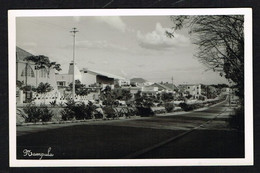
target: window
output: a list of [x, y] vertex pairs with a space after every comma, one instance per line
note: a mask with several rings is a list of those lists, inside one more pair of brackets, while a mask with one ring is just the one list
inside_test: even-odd
[[22, 72], [21, 76], [26, 76], [35, 77], [35, 76], [34, 72], [32, 68], [28, 63]]
[[65, 86], [65, 81], [57, 81], [57, 85], [60, 86]]
[[40, 77], [42, 78], [46, 78], [47, 76], [47, 71], [44, 67], [43, 69], [40, 69]]

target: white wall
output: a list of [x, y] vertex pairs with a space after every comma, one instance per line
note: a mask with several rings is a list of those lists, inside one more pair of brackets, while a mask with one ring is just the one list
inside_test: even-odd
[[91, 85], [92, 84], [96, 83], [96, 75], [95, 75], [88, 73], [82, 73], [82, 83], [86, 85], [87, 86]]

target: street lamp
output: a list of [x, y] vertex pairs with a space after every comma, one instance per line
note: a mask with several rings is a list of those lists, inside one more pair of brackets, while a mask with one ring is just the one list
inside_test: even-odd
[[72, 28], [73, 30], [69, 32], [73, 33], [73, 82], [72, 97], [73, 101], [75, 101], [75, 36], [77, 32], [80, 32], [76, 29], [78, 28], [73, 27], [75, 28]]

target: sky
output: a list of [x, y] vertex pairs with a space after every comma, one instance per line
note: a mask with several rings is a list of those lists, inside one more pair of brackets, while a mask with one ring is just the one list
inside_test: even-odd
[[187, 29], [176, 32], [174, 38], [169, 38], [165, 35], [165, 31], [170, 31], [173, 24], [170, 20], [169, 16], [103, 16], [81, 17], [78, 16], [74, 17], [16, 17], [16, 42], [17, 46], [35, 55], [44, 55], [49, 57], [51, 61], [54, 61], [60, 64], [62, 69], [59, 73], [68, 73], [69, 64], [73, 58], [73, 36], [70, 32], [74, 26], [77, 28], [75, 49], [75, 60], [79, 69], [86, 68], [109, 73], [124, 77], [128, 79], [140, 77], [152, 82], [172, 82], [172, 78], [175, 84], [195, 84], [199, 83], [206, 84], [210, 84], [227, 83], [226, 79], [215, 72], [209, 70], [193, 56], [197, 50], [196, 46], [191, 43], [191, 39]]

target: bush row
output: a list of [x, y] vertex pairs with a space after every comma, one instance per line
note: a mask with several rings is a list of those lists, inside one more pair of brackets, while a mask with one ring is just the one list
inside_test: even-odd
[[168, 112], [173, 112], [174, 108], [175, 107], [173, 103], [165, 103], [165, 110]]
[[[68, 101], [59, 113], [61, 120], [65, 121], [74, 120], [94, 119], [112, 118], [116, 118], [125, 116], [127, 119], [128, 117], [136, 115], [136, 111], [134, 108], [126, 107], [119, 108], [115, 108], [108, 106], [107, 106], [103, 108], [98, 108], [91, 102], [90, 101], [87, 105], [83, 102], [79, 102], [77, 103], [72, 101]], [[28, 104], [27, 106], [23, 108], [24, 114], [20, 114], [25, 120], [26, 124], [28, 122], [46, 122], [51, 121], [55, 111], [53, 112], [49, 106], [49, 108], [45, 105], [37, 106], [32, 104]]]
[[[70, 101], [66, 103], [64, 108], [61, 112], [61, 119], [65, 121], [74, 119], [78, 120], [91, 119], [93, 118], [97, 119], [102, 118], [116, 118], [126, 116], [124, 117], [129, 117], [134, 115], [147, 116], [152, 116], [157, 112], [152, 110], [151, 107], [137, 106], [136, 109], [128, 107], [118, 108], [114, 108], [110, 106], [107, 106], [97, 111], [97, 107], [90, 101], [87, 105], [83, 102], [77, 103]], [[23, 109], [26, 114], [23, 118], [25, 119], [25, 122], [46, 122], [50, 121], [55, 114], [45, 105], [36, 106], [32, 104], [29, 104]], [[206, 106], [204, 105], [208, 105], [216, 104], [219, 100], [217, 101], [213, 101], [202, 103], [191, 104], [181, 103], [178, 105], [185, 111], [190, 111]], [[165, 103], [165, 112], [172, 112], [174, 109], [174, 103]]]
[[37, 106], [30, 104], [29, 104], [25, 106], [24, 111], [27, 114], [23, 117], [25, 120], [25, 122], [47, 122], [51, 120], [54, 115], [52, 111], [48, 109], [49, 108], [45, 105]]
[[151, 107], [138, 106], [136, 107], [137, 111], [137, 115], [144, 116], [142, 117], [153, 116], [155, 114], [153, 110], [152, 111]]
[[65, 121], [75, 119], [77, 120], [90, 119], [94, 118], [94, 116], [93, 112], [95, 111], [96, 107], [92, 102], [90, 102], [87, 104], [86, 104], [83, 102], [77, 103], [73, 101], [68, 101], [66, 104], [65, 108], [61, 112], [62, 117], [60, 118]]
[[186, 104], [188, 103], [180, 103], [179, 106], [183, 109], [181, 110], [187, 111], [191, 111], [195, 109], [201, 108], [206, 106], [210, 106], [218, 103], [224, 100], [213, 100], [215, 101], [210, 101], [202, 103]]
[[103, 108], [104, 114], [106, 118], [117, 118], [125, 116], [127, 118], [131, 117], [132, 116], [136, 115], [136, 113], [137, 113], [135, 109], [131, 107], [124, 107], [118, 108], [114, 108], [110, 106], [107, 106]]

